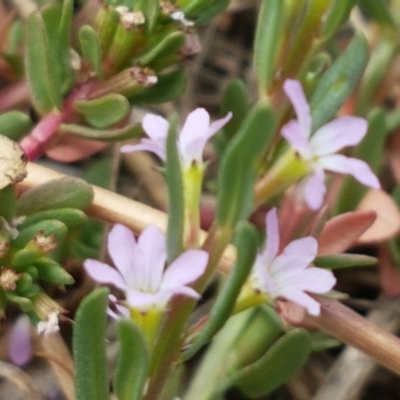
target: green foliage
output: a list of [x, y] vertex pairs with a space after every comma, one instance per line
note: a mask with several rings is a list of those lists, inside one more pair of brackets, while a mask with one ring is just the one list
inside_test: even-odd
[[94, 100], [86, 101], [76, 101], [73, 106], [83, 115], [88, 123], [97, 128], [107, 128], [127, 117], [130, 111], [130, 106], [128, 101], [124, 96], [117, 94], [110, 94]]
[[170, 117], [169, 122], [170, 123], [167, 141], [167, 151], [166, 174], [168, 193], [168, 200], [169, 206], [168, 215], [167, 238], [167, 243], [168, 263], [172, 262], [183, 250], [184, 220], [185, 207], [184, 200], [184, 192], [181, 167], [179, 154], [177, 146], [177, 138], [179, 134], [178, 119], [176, 114]]
[[28, 115], [20, 111], [10, 111], [0, 115], [0, 130], [1, 134], [15, 141], [21, 139], [32, 127], [32, 122]]
[[75, 364], [75, 374], [76, 400], [108, 400], [109, 398], [107, 367], [106, 348], [106, 326], [107, 316], [106, 311], [108, 303], [108, 298], [109, 290], [105, 288], [101, 288], [94, 291], [87, 296], [80, 304], [76, 313], [73, 334], [73, 352]]
[[336, 59], [329, 70], [322, 77], [311, 96], [310, 102], [313, 124], [312, 131], [316, 130], [334, 117], [339, 108], [351, 93], [361, 76], [367, 64], [368, 58], [368, 45], [363, 35], [359, 34], [351, 42], [341, 56]]
[[307, 359], [311, 351], [312, 342], [309, 333], [302, 329], [294, 329], [287, 333], [281, 338], [258, 360], [254, 363], [244, 368], [231, 378], [233, 386], [238, 386], [245, 394], [251, 398], [259, 397], [266, 395], [281, 385], [300, 370]]
[[338, 269], [351, 267], [358, 266], [369, 266], [376, 265], [378, 261], [375, 257], [365, 255], [357, 254], [336, 254], [338, 255], [321, 256], [316, 258], [313, 263], [317, 267], [333, 269]]
[[102, 51], [99, 37], [98, 36], [98, 32], [89, 25], [85, 25], [80, 28], [79, 33], [80, 48], [83, 56], [89, 63], [92, 68], [95, 72], [97, 77], [101, 79], [103, 78], [103, 73], [101, 64], [102, 60]]
[[70, 177], [62, 177], [64, 178], [55, 179], [31, 189], [22, 194], [18, 199], [17, 204], [17, 215], [31, 215], [43, 211], [64, 208], [74, 208], [82, 210], [86, 209], [91, 204], [94, 195], [92, 187], [84, 181], [78, 178]]
[[253, 187], [256, 176], [256, 169], [258, 160], [265, 151], [270, 139], [275, 131], [276, 127], [275, 117], [273, 111], [265, 105], [257, 104], [250, 112], [232, 141], [231, 141], [222, 158], [219, 179], [218, 206], [216, 216], [217, 225], [225, 227], [233, 227], [239, 219], [247, 217], [251, 209], [251, 205], [253, 198]]
[[118, 323], [118, 337], [120, 345], [120, 352], [116, 371], [114, 381], [115, 392], [117, 396], [118, 400], [141, 400], [150, 364], [150, 359], [148, 347], [141, 331], [133, 321], [128, 319], [121, 319]]

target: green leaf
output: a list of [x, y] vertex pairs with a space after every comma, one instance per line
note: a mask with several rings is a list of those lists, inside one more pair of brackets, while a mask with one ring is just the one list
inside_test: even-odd
[[55, 179], [33, 188], [27, 191], [20, 196], [17, 201], [17, 215], [31, 215], [45, 210], [65, 208], [74, 208], [84, 210], [91, 204], [94, 196], [93, 190], [91, 186], [81, 179], [73, 177], [62, 177], [64, 178]]
[[0, 190], [0, 214], [6, 221], [11, 222], [14, 217], [15, 217], [16, 213], [16, 198], [17, 200], [15, 186], [13, 185], [9, 185]]
[[41, 14], [36, 11], [29, 16], [27, 23], [26, 68], [27, 78], [33, 103], [38, 112], [43, 115], [48, 113], [55, 108], [61, 109], [61, 93], [59, 88], [49, 45], [49, 41]]
[[254, 183], [256, 176], [256, 168], [258, 160], [265, 151], [268, 143], [276, 128], [276, 123], [274, 114], [271, 109], [264, 105], [258, 104], [252, 109], [234, 138], [230, 143], [223, 156], [219, 178], [218, 205], [216, 216], [216, 220], [219, 225], [225, 227], [233, 227], [238, 220], [247, 216], [251, 209], [251, 205], [253, 198]]
[[322, 36], [323, 40], [328, 40], [337, 32], [338, 28], [348, 20], [351, 11], [357, 0], [345, 0], [347, 1], [339, 0], [333, 0], [327, 15], [325, 18], [324, 25], [322, 31]]
[[84, 138], [96, 140], [109, 142], [120, 141], [135, 138], [141, 135], [143, 131], [141, 126], [135, 125], [128, 125], [122, 128], [109, 129], [105, 130], [87, 127], [79, 125], [71, 124], [60, 124], [59, 132], [73, 134]]
[[0, 115], [0, 131], [2, 135], [6, 136], [12, 140], [17, 141], [23, 137], [32, 127], [32, 122], [28, 115], [20, 111], [10, 111]]
[[108, 303], [108, 298], [109, 290], [105, 288], [101, 288], [94, 291], [84, 298], [77, 310], [75, 319], [75, 323], [73, 333], [73, 352], [75, 364], [75, 372], [76, 400], [108, 400], [109, 398], [107, 367], [106, 348], [106, 328], [107, 316], [106, 311]]
[[87, 60], [95, 72], [96, 76], [100, 79], [104, 78], [103, 77], [102, 64], [102, 53], [100, 41], [97, 32], [90, 25], [85, 25], [80, 28], [79, 33], [79, 39], [82, 56], [87, 59]]
[[323, 268], [336, 269], [352, 267], [359, 266], [367, 266], [376, 265], [378, 261], [377, 258], [371, 256], [355, 254], [336, 254], [338, 255], [321, 256], [316, 258], [313, 263], [315, 266]]
[[391, 29], [392, 30], [397, 30], [396, 22], [392, 16], [391, 11], [389, 10], [387, 1], [383, 0], [357, 0], [358, 5], [361, 9], [369, 18], [374, 20], [383, 26]]
[[54, 242], [59, 243], [67, 234], [68, 230], [65, 224], [57, 220], [45, 220], [32, 225], [20, 230], [19, 234], [16, 239], [13, 239], [12, 246], [18, 248], [22, 248], [28, 244], [32, 240], [40, 233], [46, 237], [54, 235]]
[[382, 83], [393, 60], [398, 55], [398, 44], [396, 40], [390, 37], [390, 38], [381, 38], [374, 48], [359, 87], [357, 94], [357, 100], [356, 113], [359, 115], [367, 115], [371, 106], [373, 98]]
[[311, 95], [310, 103], [313, 125], [312, 130], [313, 132], [333, 118], [339, 108], [351, 93], [359, 80], [366, 66], [368, 59], [368, 45], [366, 39], [359, 33], [351, 42], [341, 56], [336, 59], [329, 70], [326, 72], [317, 85], [315, 90]]
[[224, 324], [230, 316], [235, 306], [235, 302], [240, 293], [241, 289], [251, 270], [254, 263], [257, 252], [258, 242], [258, 234], [253, 226], [246, 222], [239, 226], [237, 233], [236, 246], [238, 250], [238, 255], [235, 264], [215, 302], [209, 314], [208, 322], [199, 335], [182, 357], [185, 361], [197, 353], [200, 348], [207, 343]]
[[144, 337], [140, 330], [132, 320], [126, 319], [121, 319], [118, 323], [117, 327], [120, 346], [120, 352], [114, 380], [115, 393], [116, 393], [118, 400], [138, 400], [142, 399], [143, 392], [147, 377], [150, 361], [149, 351]]
[[135, 0], [135, 11], [141, 11], [145, 17], [145, 22], [146, 26], [147, 34], [150, 34], [153, 30], [157, 21], [158, 16], [160, 11], [160, 0]]
[[181, 69], [159, 76], [157, 84], [150, 88], [147, 88], [142, 92], [140, 94], [129, 96], [129, 100], [131, 104], [158, 104], [170, 101], [182, 95], [186, 88], [186, 75], [184, 69]]
[[29, 298], [19, 296], [11, 292], [6, 292], [6, 296], [8, 300], [12, 302], [17, 304], [21, 309], [22, 311], [27, 312], [31, 310], [33, 305], [31, 300], [27, 299]]
[[54, 219], [58, 220], [64, 223], [69, 229], [80, 225], [86, 222], [88, 219], [86, 215], [83, 211], [73, 208], [60, 208], [62, 209], [48, 210], [39, 212], [27, 217], [17, 228], [22, 229], [31, 225], [39, 222], [43, 220]]
[[274, 79], [277, 61], [282, 38], [284, 10], [284, 1], [280, 0], [263, 0], [259, 12], [254, 45], [254, 68], [257, 78], [260, 97], [265, 96], [268, 89], [271, 85]]
[[172, 262], [183, 250], [184, 220], [185, 205], [184, 204], [184, 192], [182, 175], [179, 155], [177, 145], [177, 137], [179, 133], [178, 118], [174, 113], [169, 120], [169, 130], [167, 140], [167, 148], [166, 177], [167, 183], [169, 204], [167, 234], [167, 245], [168, 263]]
[[38, 271], [39, 279], [45, 281], [54, 283], [60, 285], [69, 285], [74, 283], [74, 278], [68, 273], [55, 261], [48, 257], [43, 257], [34, 262], [33, 265]]
[[128, 101], [124, 96], [117, 94], [110, 94], [97, 99], [86, 101], [83, 100], [74, 102], [74, 108], [77, 110], [84, 116], [88, 123], [97, 128], [106, 128], [120, 121], [128, 115], [130, 111], [130, 105]]
[[234, 80], [230, 81], [223, 94], [221, 108], [221, 114], [225, 116], [228, 112], [232, 112], [232, 117], [228, 123], [224, 126], [223, 131], [225, 136], [230, 140], [236, 134], [248, 113], [249, 109], [247, 91], [245, 84], [239, 78]]
[[224, 11], [229, 4], [229, 0], [192, 0], [187, 6], [182, 9], [190, 18], [196, 19], [197, 24], [205, 24], [213, 18]]
[[266, 395], [284, 383], [296, 373], [299, 371], [306, 361], [311, 351], [312, 342], [309, 333], [302, 329], [294, 329], [286, 334], [281, 338], [258, 360], [254, 363], [244, 368], [235, 375], [231, 379], [233, 385], [239, 387], [248, 397], [260, 397]]
[[157, 44], [139, 58], [139, 61], [142, 66], [152, 66], [152, 62], [168, 57], [176, 53], [181, 49], [184, 44], [186, 39], [186, 35], [182, 32], [173, 32], [165, 37]]

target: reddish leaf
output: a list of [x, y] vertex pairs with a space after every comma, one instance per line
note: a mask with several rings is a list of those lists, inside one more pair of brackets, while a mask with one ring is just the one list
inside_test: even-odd
[[381, 242], [393, 237], [400, 231], [400, 214], [397, 206], [391, 197], [385, 192], [381, 190], [369, 190], [357, 208], [357, 211], [369, 211], [374, 210], [377, 214], [377, 218], [371, 228], [361, 235], [357, 241], [357, 243], [363, 244], [370, 243]]
[[366, 230], [372, 226], [377, 216], [375, 211], [358, 211], [356, 212], [351, 212], [339, 215], [333, 218], [326, 223], [318, 239], [319, 243], [319, 247], [318, 256], [336, 254], [341, 253], [353, 245], [357, 240]]

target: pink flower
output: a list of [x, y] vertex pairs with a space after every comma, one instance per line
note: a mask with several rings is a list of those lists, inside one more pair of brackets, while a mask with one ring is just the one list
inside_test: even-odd
[[201, 296], [193, 289], [187, 285], [193, 282], [202, 275], [205, 270], [208, 260], [208, 253], [201, 250], [188, 250], [175, 259], [168, 268], [164, 271], [166, 260], [166, 245], [165, 236], [153, 225], [148, 226], [136, 241], [132, 232], [123, 225], [116, 224], [110, 232], [108, 238], [108, 251], [117, 269], [112, 268], [108, 265], [95, 260], [87, 260], [83, 263], [87, 273], [98, 282], [111, 284], [125, 292], [127, 306], [144, 311], [152, 307], [164, 308], [173, 295], [180, 294], [197, 299]]
[[25, 365], [32, 359], [33, 351], [32, 347], [31, 330], [31, 323], [29, 317], [26, 315], [21, 315], [12, 327], [11, 332], [9, 338], [9, 356], [11, 361], [16, 365], [21, 367]]
[[350, 174], [361, 183], [375, 189], [380, 189], [379, 181], [370, 168], [364, 161], [335, 153], [345, 147], [357, 145], [363, 138], [367, 131], [367, 123], [363, 118], [348, 116], [340, 117], [322, 126], [311, 136], [312, 122], [310, 109], [299, 81], [287, 79], [283, 87], [293, 106], [297, 116], [297, 120], [292, 120], [283, 127], [281, 131], [282, 136], [286, 139], [302, 158], [310, 163], [312, 173], [301, 182], [301, 191], [307, 204], [311, 209], [316, 210], [321, 207], [326, 190], [324, 181], [325, 177], [325, 170], [336, 172], [342, 174]]
[[[218, 120], [210, 124], [210, 117], [207, 111], [202, 108], [198, 108], [189, 114], [181, 131], [178, 140], [178, 148], [182, 161], [187, 169], [194, 162], [202, 164], [202, 155], [206, 142], [226, 124], [230, 119], [233, 113], [229, 113], [226, 117]], [[143, 127], [149, 138], [141, 139], [140, 143], [135, 145], [126, 145], [121, 147], [121, 152], [142, 151], [149, 151], [154, 153], [165, 162], [166, 160], [166, 143], [169, 127], [168, 121], [162, 117], [151, 114], [147, 114], [144, 118], [142, 123]]]
[[257, 255], [251, 278], [255, 287], [272, 298], [282, 297], [305, 307], [310, 315], [319, 315], [320, 311], [320, 304], [313, 298], [307, 294], [307, 292], [320, 294], [326, 293], [332, 289], [336, 282], [334, 275], [329, 271], [309, 265], [316, 257], [318, 246], [316, 239], [312, 237], [305, 237], [301, 239], [295, 240], [285, 247], [282, 253], [278, 256], [279, 242], [278, 220], [276, 209], [272, 209], [266, 216], [266, 232], [267, 236], [265, 248], [263, 252]]

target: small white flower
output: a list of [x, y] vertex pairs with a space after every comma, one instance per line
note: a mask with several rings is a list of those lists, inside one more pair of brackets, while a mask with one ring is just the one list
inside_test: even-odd
[[53, 312], [48, 315], [48, 317], [46, 321], [40, 321], [37, 325], [37, 331], [39, 335], [42, 334], [45, 336], [58, 332], [60, 330], [59, 325], [58, 313], [57, 312]]

